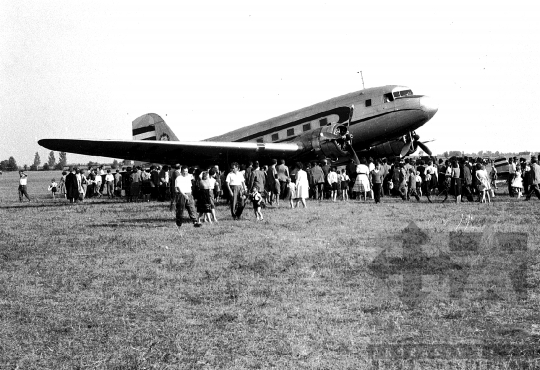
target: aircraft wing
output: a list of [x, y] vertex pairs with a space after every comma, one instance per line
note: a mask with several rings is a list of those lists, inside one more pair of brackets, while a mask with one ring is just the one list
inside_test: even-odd
[[229, 162], [254, 158], [267, 157], [277, 157], [290, 156], [300, 152], [303, 148], [300, 143], [266, 143], [244, 142], [222, 142], [202, 141], [192, 142], [170, 141], [136, 140], [123, 141], [119, 140], [58, 139], [40, 139], [37, 144], [51, 150], [87, 155], [142, 161], [151, 163], [212, 164], [222, 160]]

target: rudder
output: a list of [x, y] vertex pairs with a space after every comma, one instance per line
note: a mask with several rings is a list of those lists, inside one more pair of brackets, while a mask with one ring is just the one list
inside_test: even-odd
[[152, 113], [148, 113], [139, 117], [132, 121], [132, 128], [133, 140], [154, 140], [175, 141], [179, 141], [179, 140], [162, 118], [158, 114]]

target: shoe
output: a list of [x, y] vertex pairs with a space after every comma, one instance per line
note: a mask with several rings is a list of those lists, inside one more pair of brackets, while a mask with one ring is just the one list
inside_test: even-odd
[[192, 225], [194, 225], [194, 227], [201, 227], [202, 225], [200, 222], [196, 222]]

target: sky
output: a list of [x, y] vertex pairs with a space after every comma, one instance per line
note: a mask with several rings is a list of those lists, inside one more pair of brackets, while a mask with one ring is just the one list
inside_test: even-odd
[[[437, 101], [439, 112], [417, 132], [423, 140], [436, 140], [428, 144], [435, 154], [449, 150], [476, 151], [540, 151], [540, 104], [534, 103], [540, 80], [540, 23], [530, 7], [512, 3], [457, 1], [438, 4], [432, 1], [387, 1], [383, 2], [347, 1], [274, 1], [270, 3], [247, 1], [164, 2], [160, 1], [49, 1], [6, 0], [0, 2], [0, 161], [13, 156], [19, 165], [32, 164], [37, 151], [44, 164], [50, 151], [36, 144], [41, 138], [131, 139], [131, 120], [150, 112], [161, 115], [180, 140], [192, 141], [208, 138], [340, 95], [362, 89], [362, 75], [366, 88], [393, 84], [409, 86], [415, 94], [428, 95]], [[69, 163], [108, 160], [67, 153]]]

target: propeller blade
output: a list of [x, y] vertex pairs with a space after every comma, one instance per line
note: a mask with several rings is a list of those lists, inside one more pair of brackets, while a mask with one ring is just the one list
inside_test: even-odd
[[418, 141], [417, 144], [428, 156], [432, 156], [432, 153], [430, 149], [422, 142]]
[[401, 152], [400, 155], [402, 157], [406, 156], [407, 154], [413, 146], [413, 141], [406, 143], [403, 147]]
[[348, 150], [352, 155], [354, 160], [357, 165], [360, 164], [359, 158], [358, 157], [356, 153], [352, 147], [352, 145], [348, 144], [347, 143]]
[[350, 110], [348, 122], [347, 127], [351, 127], [350, 126], [352, 120], [354, 109], [354, 105], [355, 104], [351, 105]]

